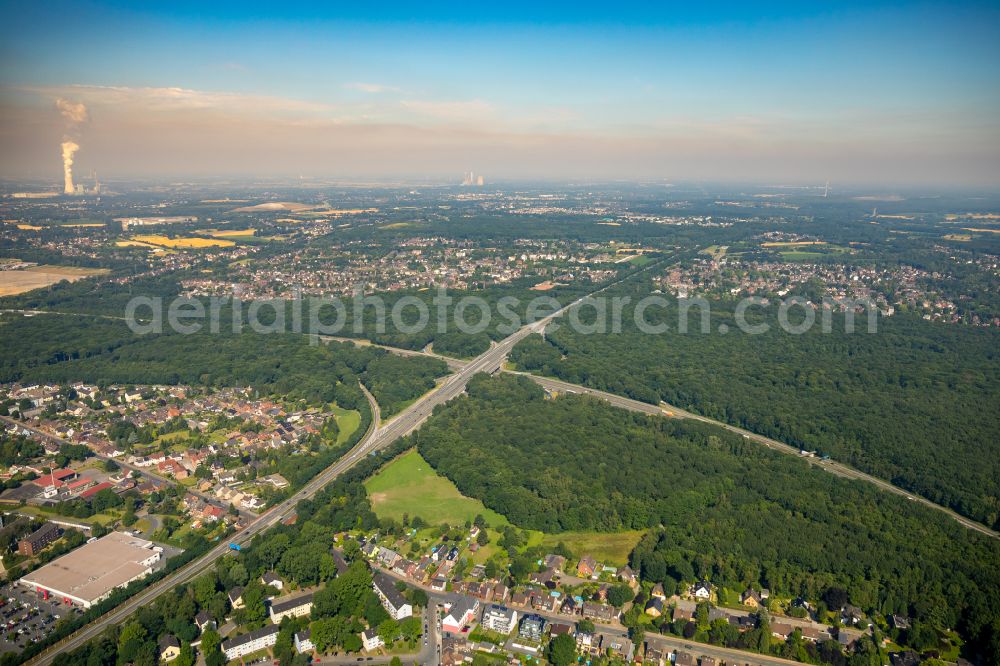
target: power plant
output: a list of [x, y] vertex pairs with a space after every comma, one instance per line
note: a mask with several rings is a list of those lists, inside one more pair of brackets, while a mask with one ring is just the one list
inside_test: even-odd
[[468, 171], [464, 176], [462, 186], [485, 186], [485, 178], [481, 175], [477, 175], [472, 171]]

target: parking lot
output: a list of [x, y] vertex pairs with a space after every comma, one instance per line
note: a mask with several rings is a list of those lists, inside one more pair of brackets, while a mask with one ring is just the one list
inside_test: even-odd
[[59, 620], [73, 614], [83, 613], [80, 608], [64, 604], [60, 600], [52, 598], [45, 600], [37, 592], [9, 583], [0, 586], [0, 652], [21, 651], [27, 645], [40, 639], [50, 632]]

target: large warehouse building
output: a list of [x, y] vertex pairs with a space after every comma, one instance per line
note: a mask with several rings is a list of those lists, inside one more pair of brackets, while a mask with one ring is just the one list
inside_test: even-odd
[[32, 588], [42, 594], [87, 608], [109, 596], [113, 590], [120, 588], [151, 573], [154, 565], [162, 558], [162, 549], [149, 541], [122, 532], [112, 532], [104, 537], [88, 543], [21, 578], [19, 584]]

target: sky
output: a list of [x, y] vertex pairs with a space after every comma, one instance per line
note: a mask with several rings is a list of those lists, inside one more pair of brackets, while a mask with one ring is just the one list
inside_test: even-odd
[[[77, 174], [96, 170], [107, 178], [277, 176], [458, 181], [470, 169], [492, 180], [639, 180], [1000, 186], [1000, 7], [993, 3], [818, 2], [588, 3], [350, 3], [126, 3], [54, 2], [0, 2], [0, 178], [61, 179], [61, 142], [73, 141]], [[87, 107], [84, 119], [60, 112], [58, 101]]]

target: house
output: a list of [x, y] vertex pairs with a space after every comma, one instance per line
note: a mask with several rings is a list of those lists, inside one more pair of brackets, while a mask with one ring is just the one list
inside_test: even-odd
[[198, 627], [200, 632], [202, 633], [210, 628], [214, 630], [216, 623], [208, 613], [204, 611], [199, 611], [195, 617], [195, 623]]
[[293, 636], [293, 640], [295, 649], [299, 654], [303, 654], [314, 651], [315, 647], [311, 639], [311, 635], [310, 631], [307, 627], [304, 631], [296, 632]]
[[373, 588], [386, 610], [394, 620], [399, 620], [412, 616], [412, 606], [395, 587], [395, 582], [388, 576], [381, 572], [376, 572], [373, 576]]
[[695, 661], [693, 657], [690, 653], [684, 652], [677, 652], [675, 656], [674, 666], [695, 666]]
[[479, 601], [471, 597], [462, 597], [452, 604], [447, 614], [442, 621], [442, 630], [446, 632], [459, 633], [472, 621], [479, 609]]
[[505, 635], [510, 633], [516, 625], [517, 617], [517, 612], [504, 606], [493, 604], [484, 610], [481, 622], [481, 626], [488, 630], [500, 633]]
[[700, 600], [707, 600], [711, 597], [712, 589], [711, 584], [706, 581], [701, 581], [691, 586], [690, 591], [691, 595]]
[[584, 655], [596, 655], [600, 653], [599, 643], [594, 634], [583, 632], [577, 632], [576, 637], [576, 645], [577, 653]]
[[501, 603], [505, 603], [509, 596], [509, 591], [506, 585], [498, 581], [493, 587], [492, 598], [493, 600]]
[[[633, 592], [637, 590], [639, 586], [639, 581], [638, 577], [630, 567], [626, 565], [626, 566], [619, 570], [618, 575], [619, 580], [628, 585], [633, 591]], [[662, 585], [661, 590], [662, 592]]]
[[227, 661], [231, 661], [251, 653], [271, 647], [276, 643], [280, 630], [280, 626], [272, 624], [222, 642], [221, 647]]
[[311, 592], [306, 594], [284, 600], [272, 602], [269, 608], [269, 613], [271, 621], [276, 624], [280, 624], [283, 618], [288, 617], [298, 617], [309, 614], [312, 608], [313, 595]]
[[598, 643], [600, 648], [601, 653], [619, 657], [627, 663], [631, 662], [634, 654], [634, 644], [625, 636], [620, 636], [608, 633], [601, 632], [597, 632]]
[[553, 594], [540, 594], [533, 597], [532, 607], [537, 610], [548, 613], [555, 612], [560, 605], [560, 597], [556, 596]]
[[694, 602], [683, 600], [679, 600], [674, 610], [672, 619], [675, 621], [680, 620], [693, 620], [696, 608], [696, 604]]
[[922, 660], [920, 656], [912, 650], [908, 650], [901, 652], [893, 653], [890, 655], [890, 659], [892, 666], [918, 666]]
[[777, 638], [784, 641], [793, 633], [794, 629], [790, 624], [778, 622], [772, 622], [770, 625], [770, 629], [773, 637]]
[[897, 615], [893, 614], [890, 618], [890, 622], [893, 627], [900, 630], [908, 630], [910, 627], [910, 623], [908, 619], [902, 616]]
[[548, 624], [548, 628], [550, 635], [554, 637], [560, 635], [567, 634], [565, 635], [575, 636], [575, 627], [570, 624], [558, 622], [552, 622]]
[[265, 572], [261, 577], [261, 581], [265, 586], [269, 586], [275, 588], [280, 591], [283, 590], [283, 581], [274, 571]]
[[229, 601], [233, 609], [240, 609], [244, 607], [242, 597], [243, 587], [234, 587], [228, 594]]
[[365, 650], [370, 652], [379, 649], [385, 645], [383, 640], [381, 639], [376, 631], [372, 629], [369, 629], [361, 632], [360, 636]]
[[526, 614], [522, 619], [518, 629], [518, 633], [520, 637], [535, 641], [540, 641], [543, 637], [546, 622], [544, 618], [536, 614]]
[[669, 658], [663, 650], [654, 646], [647, 642], [645, 645], [645, 650], [643, 658], [643, 664], [652, 664], [656, 666], [664, 666], [669, 663]]
[[543, 565], [558, 572], [562, 572], [567, 560], [564, 556], [553, 554], [547, 554], [543, 560]]
[[560, 613], [568, 615], [575, 615], [579, 614], [582, 608], [583, 602], [580, 598], [571, 595], [567, 595], [560, 608]]
[[602, 622], [611, 622], [615, 620], [618, 614], [617, 610], [613, 607], [609, 605], [592, 602], [585, 602], [583, 605], [582, 613], [583, 617]]
[[447, 579], [444, 577], [439, 575], [432, 579], [430, 586], [432, 590], [437, 591], [444, 591], [447, 586]]
[[664, 600], [658, 597], [651, 597], [649, 601], [644, 608], [644, 612], [651, 617], [656, 618], [660, 617], [663, 613], [665, 609], [665, 605]]
[[529, 577], [530, 582], [534, 584], [547, 586], [550, 589], [554, 589], [555, 585], [554, 578], [556, 572], [551, 567], [540, 572], [532, 572]]
[[158, 642], [160, 660], [164, 662], [170, 662], [177, 658], [180, 654], [180, 650], [181, 646], [179, 640], [174, 636], [169, 634], [162, 637]]
[[661, 599], [665, 601], [667, 597], [666, 596], [662, 583], [657, 583], [652, 589], [650, 595], [652, 597]]
[[577, 567], [577, 573], [580, 578], [589, 578], [593, 575], [597, 568], [597, 563], [593, 558], [588, 555], [584, 555], [580, 560]]
[[379, 564], [388, 569], [390, 569], [402, 558], [396, 551], [386, 548], [381, 548], [376, 557]]
[[752, 588], [749, 588], [742, 593], [740, 599], [742, 605], [752, 608], [759, 608], [762, 604], [762, 599], [760, 594]]
[[22, 555], [30, 557], [35, 555], [43, 549], [49, 544], [59, 538], [61, 531], [59, 527], [53, 523], [46, 522], [38, 529], [18, 542], [18, 553]]

